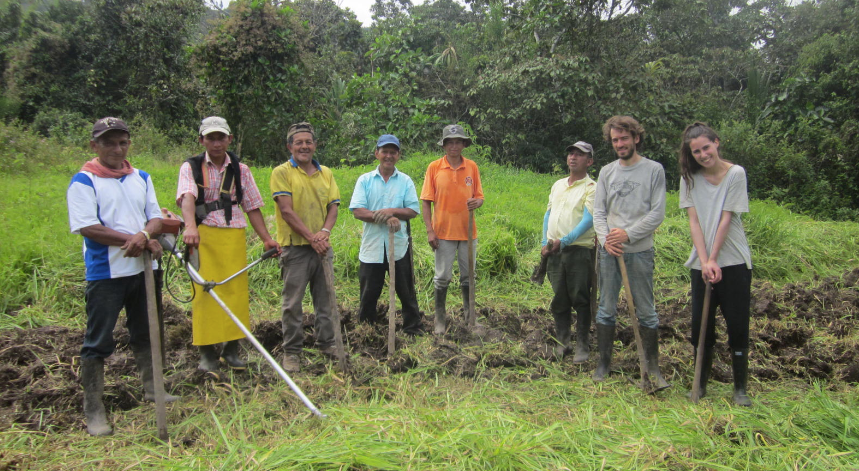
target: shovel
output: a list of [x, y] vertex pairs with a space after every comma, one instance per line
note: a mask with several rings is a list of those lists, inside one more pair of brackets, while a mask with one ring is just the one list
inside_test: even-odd
[[[333, 268], [326, 260], [326, 255], [320, 255], [330, 297], [332, 323], [334, 328], [334, 333], [335, 347], [339, 365], [341, 370], [345, 371], [347, 369], [345, 352], [342, 335], [341, 328], [339, 309], [337, 305], [336, 295], [334, 287], [334, 281]], [[333, 254], [333, 250], [330, 247], [328, 252]]]
[[626, 266], [623, 255], [617, 257], [625, 290], [624, 289], [632, 322], [639, 360], [640, 369], [642, 381], [641, 386], [644, 392], [650, 394], [656, 391], [649, 377], [643, 346], [639, 329], [639, 323], [635, 312], [635, 308]]
[[151, 252], [144, 250], [143, 255], [145, 285], [147, 300], [148, 319], [150, 336], [154, 390], [156, 410], [156, 422], [159, 439], [166, 442], [168, 438], [168, 432], [166, 420], [165, 393], [163, 381], [163, 373], [162, 342], [156, 298]]
[[396, 324], [395, 285], [395, 256], [394, 243], [395, 231], [389, 228], [389, 242], [388, 246], [389, 264], [389, 306], [388, 317], [389, 321], [388, 342], [388, 357], [393, 357], [395, 350], [395, 328]]
[[473, 235], [474, 225], [474, 210], [469, 210], [468, 231], [468, 254], [469, 276], [469, 285], [470, 289], [467, 310], [467, 325], [469, 329], [474, 329], [476, 321], [475, 304], [475, 280], [474, 245], [474, 239]]
[[700, 396], [701, 376], [703, 367], [704, 355], [704, 348], [708, 323], [710, 302], [711, 300], [711, 284], [708, 280], [705, 287], [705, 291], [699, 336], [697, 344], [697, 351], [693, 383], [691, 397], [692, 403], [698, 403]]

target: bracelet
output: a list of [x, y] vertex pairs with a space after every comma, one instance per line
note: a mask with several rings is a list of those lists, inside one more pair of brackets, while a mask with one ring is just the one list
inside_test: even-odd
[[331, 231], [328, 229], [323, 227], [321, 230], [322, 231], [324, 231], [330, 234], [331, 234]]
[[150, 233], [144, 230], [139, 231], [144, 235], [146, 240], [149, 241], [151, 238]]

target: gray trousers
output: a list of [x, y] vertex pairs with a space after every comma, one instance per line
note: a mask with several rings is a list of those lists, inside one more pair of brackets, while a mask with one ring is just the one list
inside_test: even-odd
[[[453, 261], [456, 256], [458, 261], [460, 276], [460, 286], [468, 286], [469, 275], [468, 252], [468, 241], [444, 240], [439, 240], [439, 246], [435, 253], [435, 271], [434, 282], [435, 288], [446, 288], [449, 284], [452, 278], [453, 270]], [[474, 256], [476, 268], [477, 239], [474, 239]]]
[[282, 316], [283, 348], [285, 353], [296, 354], [301, 353], [304, 340], [302, 300], [309, 283], [315, 315], [314, 327], [317, 347], [324, 348], [333, 345], [334, 333], [331, 317], [330, 293], [326, 281], [322, 263], [326, 263], [333, 269], [333, 257], [331, 250], [324, 260], [310, 245], [304, 246], [286, 246], [282, 248], [280, 263], [284, 286], [282, 292]]

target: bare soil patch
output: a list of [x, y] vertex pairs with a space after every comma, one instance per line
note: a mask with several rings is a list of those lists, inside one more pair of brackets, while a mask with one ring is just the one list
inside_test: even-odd
[[[753, 286], [751, 375], [760, 382], [793, 378], [859, 383], [859, 350], [856, 339], [859, 328], [859, 268], [838, 277], [831, 277], [802, 284], [788, 284], [778, 290], [768, 283], [757, 283]], [[546, 375], [546, 361], [553, 361], [554, 331], [550, 312], [543, 310], [517, 312], [479, 308], [484, 334], [475, 336], [464, 327], [461, 313], [452, 314], [452, 324], [444, 338], [423, 342], [415, 349], [416, 340], [398, 333], [396, 355], [387, 359], [387, 306], [379, 306], [381, 324], [373, 326], [356, 324], [357, 313], [345, 308], [341, 314], [350, 360], [350, 378], [357, 383], [368, 383], [381, 376], [400, 373], [417, 368], [478, 380], [500, 368], [516, 368], [526, 372], [522, 380], [533, 380]], [[58, 432], [83, 429], [82, 396], [79, 374], [81, 330], [50, 326], [0, 332], [0, 430], [16, 424], [35, 431]], [[167, 389], [178, 395], [196, 395], [206, 388], [219, 387], [222, 380], [201, 374], [195, 369], [199, 358], [191, 343], [191, 322], [188, 313], [167, 302], [165, 311], [166, 349], [165, 368]], [[692, 374], [689, 301], [684, 298], [659, 303], [662, 368], [669, 381], [688, 387]], [[105, 401], [108, 410], [131, 410], [141, 404], [142, 393], [124, 327], [120, 325], [115, 332], [119, 348], [107, 361]], [[622, 300], [617, 338], [624, 346], [616, 349], [613, 370], [635, 375], [638, 367], [629, 318]], [[236, 377], [240, 387], [263, 387], [280, 379], [248, 345], [244, 348], [251, 361], [262, 365]], [[280, 322], [265, 321], [254, 325], [255, 336], [278, 359], [282, 337]], [[714, 363], [713, 380], [727, 382], [731, 379], [728, 349], [725, 344], [723, 319], [718, 315], [719, 355]], [[311, 352], [305, 355], [302, 375], [324, 374], [328, 360]], [[590, 374], [596, 356], [592, 353], [590, 362], [580, 367], [566, 360], [559, 366], [574, 374]], [[314, 342], [312, 315], [305, 315], [305, 346], [312, 350]], [[432, 330], [432, 317], [424, 318], [427, 331]]]

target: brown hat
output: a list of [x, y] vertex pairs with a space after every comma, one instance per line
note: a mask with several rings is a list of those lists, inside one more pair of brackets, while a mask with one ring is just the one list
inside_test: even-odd
[[302, 132], [307, 132], [311, 133], [315, 141], [316, 137], [315, 131], [312, 125], [308, 122], [300, 122], [291, 125], [288, 129], [287, 134], [287, 141], [295, 134]]
[[92, 129], [92, 140], [96, 139], [108, 131], [117, 130], [123, 131], [130, 135], [128, 127], [124, 121], [120, 119], [112, 117], [105, 117], [95, 122]]

